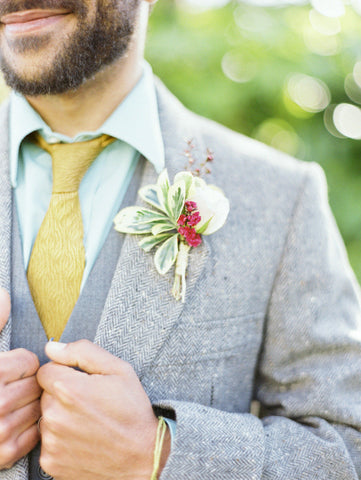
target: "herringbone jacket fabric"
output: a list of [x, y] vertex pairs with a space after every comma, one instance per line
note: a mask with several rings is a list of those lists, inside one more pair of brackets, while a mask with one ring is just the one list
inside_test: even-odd
[[[185, 166], [185, 140], [192, 140], [201, 159], [206, 148], [212, 148], [215, 158], [207, 181], [221, 187], [230, 200], [231, 211], [224, 229], [205, 239], [190, 255], [185, 305], [175, 301], [170, 293], [174, 272], [162, 277], [154, 269], [153, 255], [144, 253], [133, 236], [126, 235], [95, 338], [96, 343], [132, 364], [155, 408], [177, 419], [175, 443], [160, 480], [352, 480], [361, 477], [361, 317], [359, 289], [348, 262], [346, 252], [327, 203], [327, 190], [321, 169], [316, 165], [299, 162], [189, 112], [158, 84], [159, 110], [165, 145], [166, 164], [171, 178]], [[0, 170], [0, 284], [10, 291], [11, 195], [9, 176], [7, 106], [1, 110]], [[0, 479], [18, 480], [27, 478], [27, 459], [22, 460], [10, 470], [0, 472]], [[11, 319], [0, 336], [1, 351], [10, 348]], [[156, 183], [156, 174], [151, 165], [146, 164], [141, 185]], [[263, 418], [249, 414], [251, 399], [257, 399], [263, 407]]]

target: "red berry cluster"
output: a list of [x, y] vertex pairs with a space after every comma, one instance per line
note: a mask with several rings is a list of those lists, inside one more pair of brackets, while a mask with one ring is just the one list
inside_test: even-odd
[[190, 201], [186, 201], [185, 206], [184, 213], [180, 215], [180, 216], [176, 224], [180, 225], [178, 229], [179, 234], [183, 236], [188, 244], [193, 247], [197, 247], [202, 242], [201, 235], [197, 233], [194, 227], [201, 221], [201, 217], [197, 208], [197, 203]]

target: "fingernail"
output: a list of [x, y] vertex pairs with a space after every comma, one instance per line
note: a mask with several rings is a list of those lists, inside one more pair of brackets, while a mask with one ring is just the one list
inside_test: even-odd
[[66, 343], [59, 342], [53, 341], [49, 341], [46, 345], [46, 351], [50, 353], [55, 353], [63, 351], [67, 345]]

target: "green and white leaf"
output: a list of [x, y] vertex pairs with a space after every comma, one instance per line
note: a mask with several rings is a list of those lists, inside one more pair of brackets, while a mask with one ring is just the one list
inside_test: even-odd
[[128, 207], [120, 211], [118, 215], [115, 217], [115, 221], [119, 221], [123, 218], [132, 218], [132, 220], [141, 223], [147, 223], [151, 222], [153, 223], [157, 221], [168, 221], [168, 217], [163, 213], [148, 209], [136, 206]]
[[142, 238], [143, 239], [139, 242], [139, 246], [146, 252], [150, 252], [152, 248], [161, 243], [169, 238], [175, 234], [172, 233], [163, 233], [165, 234], [146, 236], [148, 237]]
[[165, 212], [166, 213], [159, 201], [158, 196], [158, 186], [156, 185], [148, 185], [146, 186], [141, 188], [138, 192], [143, 201], [144, 201], [156, 208]]
[[177, 173], [174, 178], [174, 184], [178, 183], [183, 182], [185, 186], [185, 198], [187, 199], [193, 183], [194, 178], [193, 175], [189, 172], [183, 171], [178, 173]]
[[[150, 210], [144, 209], [134, 206], [132, 207], [128, 207], [123, 209], [118, 213], [114, 219], [115, 229], [119, 232], [123, 233], [138, 234], [142, 234], [151, 233], [152, 228], [156, 219], [160, 220], [160, 214], [157, 213]], [[161, 219], [166, 218], [162, 214]]]
[[158, 178], [157, 184], [158, 190], [158, 200], [161, 206], [162, 210], [166, 212], [169, 216], [170, 215], [170, 211], [168, 205], [168, 193], [170, 186], [170, 184], [168, 174], [166, 169], [161, 172]]
[[147, 223], [151, 222], [154, 223], [158, 221], [167, 221], [168, 217], [163, 213], [156, 211], [144, 208], [139, 208], [138, 206], [138, 221], [141, 223]]
[[184, 182], [179, 182], [171, 186], [168, 191], [168, 204], [171, 215], [172, 220], [176, 223], [183, 209], [185, 201], [185, 186]]
[[163, 275], [166, 274], [175, 262], [177, 257], [178, 251], [178, 234], [175, 234], [162, 244], [158, 249], [155, 255], [154, 260], [155, 265], [158, 272]]
[[169, 222], [170, 221], [166, 222], [159, 221], [155, 224], [154, 224], [151, 230], [152, 234], [154, 235], [158, 235], [162, 233], [167, 232], [174, 230], [175, 232], [176, 228], [175, 225]]

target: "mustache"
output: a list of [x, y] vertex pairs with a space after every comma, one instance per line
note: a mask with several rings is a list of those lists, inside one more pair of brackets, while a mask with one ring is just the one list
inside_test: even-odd
[[5, 15], [22, 11], [30, 10], [35, 9], [62, 9], [69, 10], [82, 16], [86, 13], [86, 8], [83, 1], [75, 0], [5, 0], [0, 1], [0, 18]]

